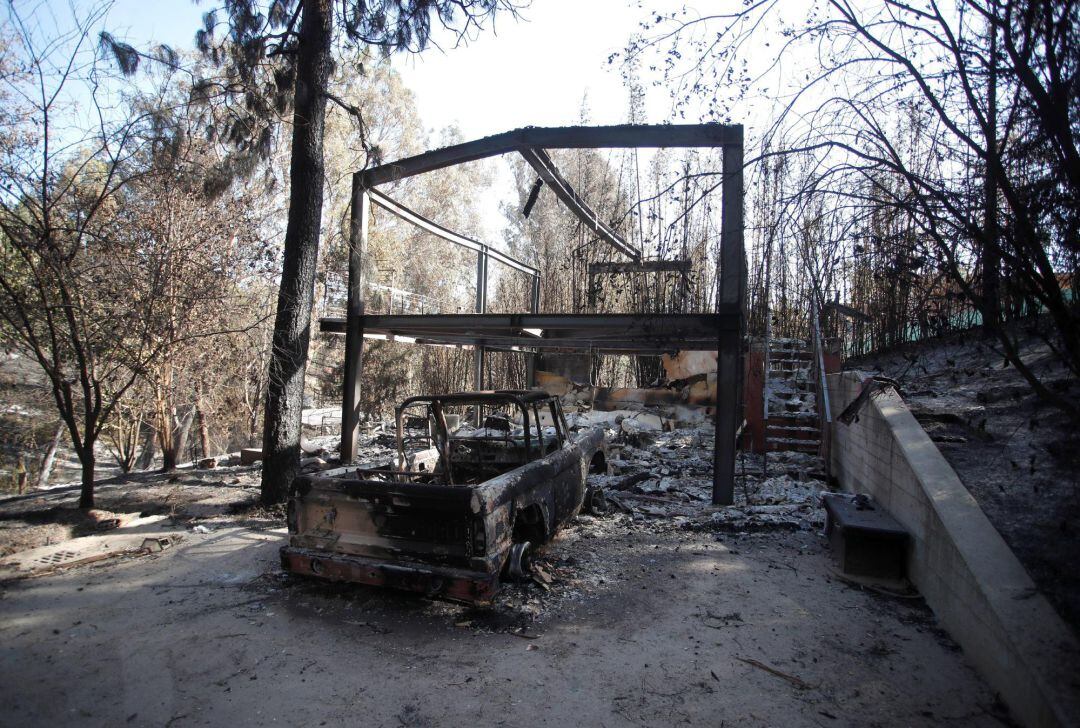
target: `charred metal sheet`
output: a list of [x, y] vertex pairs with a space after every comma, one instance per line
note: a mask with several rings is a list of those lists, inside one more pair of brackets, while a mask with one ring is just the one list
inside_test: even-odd
[[292, 573], [335, 581], [343, 581], [382, 587], [390, 587], [473, 604], [490, 600], [498, 589], [498, 574], [480, 574], [463, 570], [389, 563], [321, 550], [286, 546], [281, 549], [282, 568]]

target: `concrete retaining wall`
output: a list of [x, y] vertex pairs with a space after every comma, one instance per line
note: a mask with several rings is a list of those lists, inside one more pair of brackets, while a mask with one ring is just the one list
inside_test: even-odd
[[[1033, 581], [896, 392], [888, 388], [868, 402], [853, 425], [833, 424], [832, 471], [845, 490], [871, 494], [911, 533], [908, 574], [942, 623], [983, 676], [1000, 693], [1015, 717], [1028, 726], [1080, 726], [1080, 647], [1074, 634], [1035, 587]], [[834, 418], [857, 396], [862, 375], [852, 371], [829, 377], [830, 396]]]

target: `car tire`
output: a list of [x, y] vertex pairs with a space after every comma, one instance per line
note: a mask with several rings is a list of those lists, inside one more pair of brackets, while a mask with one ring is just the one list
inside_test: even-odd
[[510, 578], [515, 581], [524, 581], [528, 579], [531, 571], [531, 564], [532, 550], [530, 542], [526, 541], [512, 544], [509, 555], [507, 567], [507, 573]]
[[590, 488], [586, 495], [584, 510], [586, 514], [597, 516], [602, 516], [607, 514], [609, 510], [609, 504], [602, 488]]

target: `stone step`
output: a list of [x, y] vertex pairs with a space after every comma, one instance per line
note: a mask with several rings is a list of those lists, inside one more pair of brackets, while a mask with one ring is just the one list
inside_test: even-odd
[[810, 422], [816, 424], [818, 420], [818, 416], [816, 412], [799, 412], [797, 413], [769, 413], [766, 422], [766, 426], [789, 426], [803, 424]]
[[789, 437], [800, 439], [804, 439], [807, 437], [817, 437], [820, 433], [819, 427], [813, 426], [770, 425], [767, 423], [766, 428], [766, 436]]
[[815, 390], [809, 383], [787, 380], [770, 379], [769, 384], [773, 395], [798, 393], [800, 394], [811, 393]]
[[791, 450], [806, 452], [818, 452], [820, 441], [816, 439], [774, 438], [767, 436], [765, 440], [766, 450], [770, 451]]
[[801, 375], [808, 376], [810, 369], [805, 363], [777, 362], [770, 361], [768, 371], [770, 375], [777, 374]]
[[[770, 409], [766, 414], [766, 421], [780, 426], [789, 425], [816, 425], [819, 419], [817, 411], [781, 411], [774, 409]], [[800, 421], [781, 421], [785, 418], [792, 417], [802, 417], [806, 414], [806, 417]]]

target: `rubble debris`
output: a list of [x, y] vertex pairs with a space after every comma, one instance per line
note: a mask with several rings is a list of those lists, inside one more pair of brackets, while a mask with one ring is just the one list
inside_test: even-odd
[[89, 536], [71, 539], [59, 543], [19, 552], [8, 557], [0, 564], [0, 576], [19, 578], [38, 576], [62, 569], [94, 563], [121, 556], [138, 556], [162, 551], [170, 546], [180, 535], [156, 536], [147, 537], [145, 533], [128, 533], [119, 532], [100, 536]]
[[684, 380], [703, 374], [714, 374], [717, 370], [717, 355], [715, 351], [679, 351], [673, 356], [667, 354], [661, 355], [661, 363], [669, 381]]
[[140, 550], [149, 553], [158, 553], [171, 546], [173, 541], [168, 537], [148, 537], [143, 540]]
[[658, 415], [642, 412], [630, 417], [623, 418], [620, 424], [623, 431], [630, 434], [639, 433], [645, 431], [657, 432], [663, 430], [663, 422]]

